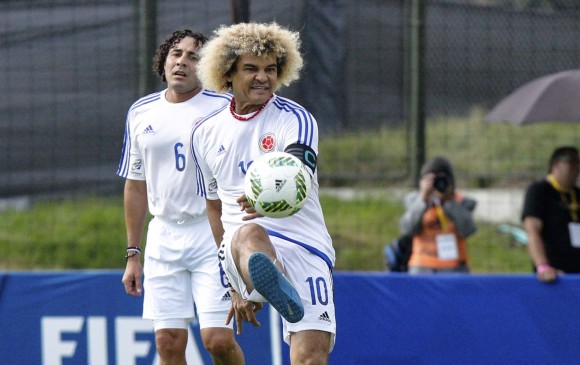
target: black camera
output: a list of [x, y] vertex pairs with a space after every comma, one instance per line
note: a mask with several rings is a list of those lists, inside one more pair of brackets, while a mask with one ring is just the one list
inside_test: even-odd
[[449, 181], [448, 177], [444, 174], [437, 174], [435, 178], [433, 183], [433, 187], [438, 191], [442, 193], [444, 193], [448, 188], [450, 184]]

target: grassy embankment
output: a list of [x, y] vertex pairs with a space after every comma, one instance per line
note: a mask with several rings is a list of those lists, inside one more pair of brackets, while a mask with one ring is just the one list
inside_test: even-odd
[[[73, 269], [124, 268], [123, 250], [125, 239], [122, 202], [120, 197], [74, 199], [58, 202], [39, 202], [29, 211], [8, 211], [0, 213], [1, 230], [0, 239], [0, 269]], [[323, 194], [322, 203], [328, 227], [332, 235], [337, 253], [337, 270], [382, 270], [383, 263], [382, 252], [384, 245], [397, 236], [397, 223], [402, 211], [400, 203], [388, 197], [367, 197], [346, 201]], [[480, 224], [479, 232], [470, 240], [469, 249], [475, 272], [516, 272], [527, 271], [529, 267], [525, 248], [511, 245], [508, 237], [498, 234], [494, 225]]]
[[[55, 201], [36, 202], [30, 211], [0, 211], [0, 269], [83, 269], [124, 267], [125, 231], [121, 196], [113, 197], [86, 197]], [[500, 124], [482, 123], [482, 112], [476, 111], [466, 119], [452, 118], [429, 120], [427, 134], [427, 158], [441, 153], [452, 158], [457, 174], [467, 178], [458, 178], [458, 187], [511, 186], [529, 182], [530, 171], [540, 176], [544, 173], [547, 157], [555, 145], [576, 144], [580, 134], [580, 124], [573, 125], [545, 124], [522, 127]], [[327, 224], [337, 249], [337, 270], [383, 270], [383, 246], [397, 236], [398, 220], [403, 211], [400, 199], [389, 195], [386, 188], [384, 195], [365, 196], [350, 200], [342, 200], [324, 193], [321, 198]], [[320, 180], [322, 184], [328, 186], [353, 186], [410, 188], [411, 183], [403, 176], [408, 169], [407, 132], [401, 128], [392, 128], [370, 133], [360, 133], [321, 140], [319, 169], [335, 177]], [[474, 273], [529, 272], [530, 266], [526, 248], [512, 244], [510, 238], [497, 232], [496, 225], [478, 221], [479, 231], [469, 240], [469, 252]], [[361, 174], [399, 175], [398, 179], [354, 181], [347, 176]]]

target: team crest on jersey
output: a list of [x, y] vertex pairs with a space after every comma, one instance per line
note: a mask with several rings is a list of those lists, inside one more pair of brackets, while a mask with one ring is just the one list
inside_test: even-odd
[[209, 193], [216, 193], [218, 189], [217, 181], [216, 179], [212, 179], [208, 187]]
[[136, 159], [138, 160], [135, 160], [131, 167], [132, 172], [133, 171], [137, 171], [142, 169], [142, 160], [140, 159]]
[[142, 177], [143, 175], [143, 163], [142, 159], [137, 159], [132, 162], [129, 174], [132, 177]]
[[275, 134], [268, 132], [261, 137], [259, 141], [259, 145], [260, 149], [264, 152], [269, 152], [273, 150], [276, 144]]

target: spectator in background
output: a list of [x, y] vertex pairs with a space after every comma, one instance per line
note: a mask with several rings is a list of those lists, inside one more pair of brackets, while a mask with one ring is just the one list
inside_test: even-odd
[[454, 175], [450, 161], [444, 157], [436, 157], [425, 163], [421, 170], [421, 177], [419, 191], [409, 193], [405, 199], [405, 206], [406, 210], [400, 222], [402, 235], [412, 235], [412, 250], [408, 265], [408, 273], [413, 274], [448, 273], [452, 272], [463, 273], [469, 273], [469, 264], [465, 240], [477, 230], [472, 217], [472, 212], [476, 204], [475, 200], [463, 197], [456, 192]]
[[[216, 93], [203, 89], [196, 76], [199, 53], [207, 39], [204, 35], [186, 29], [176, 31], [159, 46], [154, 61], [154, 70], [167, 85], [166, 89], [141, 98], [132, 105], [128, 112], [122, 154], [117, 174], [125, 179], [124, 199], [127, 240], [126, 269], [122, 280], [127, 294], [140, 297], [142, 290], [141, 280], [144, 273], [144, 294], [143, 317], [152, 319], [160, 365], [185, 365], [189, 323], [194, 316], [194, 303], [197, 311], [202, 341], [216, 364], [244, 365], [245, 361], [242, 351], [235, 339], [232, 325], [225, 325], [231, 299], [227, 286], [223, 280], [207, 214], [204, 199], [196, 195], [196, 180], [194, 164], [190, 157], [189, 146], [190, 131], [196, 121], [218, 108], [228, 105], [231, 96]], [[148, 209], [153, 218], [149, 223], [143, 270], [140, 262], [141, 244]]]
[[523, 224], [528, 237], [528, 248], [538, 279], [543, 282], [555, 282], [558, 273], [580, 273], [580, 208], [579, 204], [580, 190], [576, 184], [580, 171], [580, 161], [578, 148], [570, 146], [556, 148], [549, 161], [549, 173], [546, 179], [532, 183], [526, 192], [522, 214]]

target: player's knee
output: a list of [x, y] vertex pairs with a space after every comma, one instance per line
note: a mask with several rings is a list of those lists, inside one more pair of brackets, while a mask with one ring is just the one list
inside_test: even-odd
[[[184, 355], [187, 343], [187, 331], [178, 331], [162, 329], [157, 331], [155, 335], [157, 352], [158, 352], [161, 358], [172, 358]], [[182, 333], [185, 332], [185, 335]]]
[[268, 237], [266, 230], [260, 225], [255, 223], [248, 223], [239, 228], [236, 233], [237, 239], [243, 241], [250, 240], [256, 236], [261, 237]]
[[297, 349], [292, 355], [292, 363], [304, 365], [324, 365], [328, 364], [328, 355], [326, 352], [318, 350], [316, 351], [309, 351], [305, 349]]
[[232, 252], [239, 252], [240, 256], [244, 256], [244, 253], [250, 254], [256, 251], [260, 251], [275, 256], [273, 247], [267, 232], [260, 224], [250, 223], [244, 225], [237, 230], [232, 241]]
[[307, 331], [296, 334], [294, 334], [291, 339], [291, 364], [312, 365], [324, 365], [328, 364], [329, 348], [330, 343], [329, 338], [330, 334], [317, 331]]
[[202, 334], [203, 343], [205, 348], [213, 357], [220, 358], [224, 358], [229, 356], [236, 348], [236, 343], [233, 334], [233, 332], [225, 330], [211, 330], [213, 331], [208, 331]]

